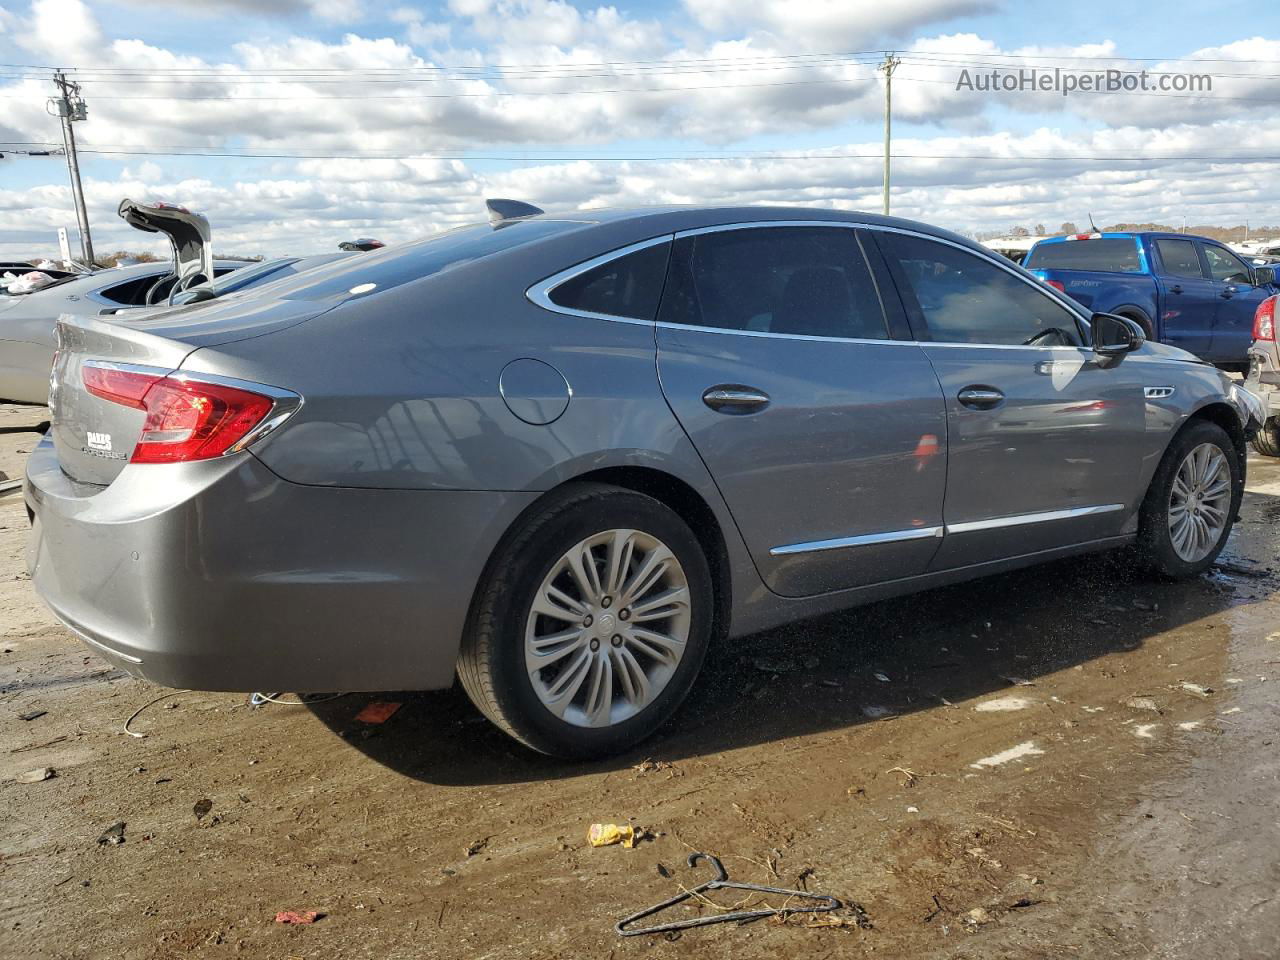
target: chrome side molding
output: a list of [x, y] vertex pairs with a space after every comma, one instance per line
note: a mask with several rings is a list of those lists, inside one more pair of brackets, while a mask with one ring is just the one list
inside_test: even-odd
[[770, 556], [782, 556], [844, 548], [932, 538], [942, 538], [944, 529], [940, 526], [934, 526], [841, 538], [799, 543], [771, 548]]
[[972, 532], [1067, 519], [1119, 511], [1125, 508], [1125, 504], [1109, 504], [1081, 507], [1027, 514], [1014, 515], [945, 525], [946, 534]]
[[1067, 519], [1120, 511], [1126, 508], [1124, 504], [1106, 504], [1000, 517], [981, 520], [848, 537], [797, 543], [771, 548], [770, 556], [784, 556], [829, 550], [942, 537], [951, 534], [972, 532]]

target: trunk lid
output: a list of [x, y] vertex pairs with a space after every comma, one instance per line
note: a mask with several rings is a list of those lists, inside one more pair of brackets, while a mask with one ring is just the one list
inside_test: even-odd
[[202, 215], [193, 213], [181, 206], [165, 203], [142, 204], [126, 198], [119, 204], [118, 215], [132, 226], [145, 232], [161, 233], [170, 238], [177, 280], [171, 289], [178, 291], [198, 283], [211, 280], [214, 276], [213, 253], [209, 221]]
[[115, 403], [90, 394], [84, 385], [83, 364], [89, 360], [155, 368], [166, 373], [176, 370], [192, 348], [184, 343], [131, 330], [122, 325], [91, 317], [72, 318], [63, 314], [56, 327], [57, 350], [50, 383], [51, 434], [62, 470], [75, 481], [108, 485], [125, 466], [141, 433], [146, 412]]
[[136, 318], [61, 315], [56, 326], [57, 351], [50, 381], [51, 434], [63, 472], [79, 483], [109, 485], [128, 463], [147, 417], [144, 411], [91, 394], [84, 384], [85, 363], [109, 364], [154, 369], [159, 376], [177, 371], [187, 356], [199, 348], [263, 335], [309, 320], [341, 302], [242, 300], [205, 304], [165, 311], [162, 317]]

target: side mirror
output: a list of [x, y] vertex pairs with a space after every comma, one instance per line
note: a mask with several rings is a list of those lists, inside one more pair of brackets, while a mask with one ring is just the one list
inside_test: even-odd
[[169, 305], [176, 306], [198, 303], [214, 299], [216, 294], [208, 287], [200, 287], [176, 292], [169, 298]]
[[1253, 273], [1253, 286], [1268, 286], [1275, 285], [1276, 281], [1275, 267], [1271, 266], [1259, 266], [1254, 268]]
[[1090, 322], [1094, 353], [1100, 356], [1109, 357], [1120, 356], [1138, 349], [1145, 341], [1145, 335], [1140, 325], [1127, 318], [1107, 313], [1093, 313]]

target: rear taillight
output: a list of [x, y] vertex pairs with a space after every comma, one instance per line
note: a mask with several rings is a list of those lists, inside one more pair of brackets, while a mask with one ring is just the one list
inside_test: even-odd
[[1049, 286], [1065, 294], [1065, 286], [1062, 282], [1050, 279], [1046, 279], [1044, 282]]
[[[145, 411], [146, 415], [141, 434], [130, 459], [131, 463], [168, 463], [201, 460], [220, 456], [232, 450], [265, 422], [281, 398], [238, 386], [191, 377], [121, 368], [90, 362], [83, 365], [83, 381], [88, 392], [105, 400]], [[288, 405], [295, 408], [298, 400], [294, 396]]]
[[1256, 309], [1253, 326], [1252, 336], [1254, 341], [1269, 341], [1274, 342], [1276, 338], [1275, 325], [1275, 318], [1278, 296], [1272, 296], [1263, 300]]

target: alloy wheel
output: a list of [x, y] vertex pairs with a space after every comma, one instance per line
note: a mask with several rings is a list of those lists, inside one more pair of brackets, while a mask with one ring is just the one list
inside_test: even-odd
[[684, 655], [691, 626], [689, 585], [684, 570], [672, 550], [654, 536], [633, 529], [612, 529], [593, 535], [575, 544], [554, 563], [536, 592], [525, 628], [525, 661], [531, 683], [540, 701], [553, 715], [574, 726], [605, 727], [625, 721], [653, 702], [667, 685]]
[[1191, 563], [1201, 560], [1214, 549], [1227, 525], [1232, 493], [1230, 467], [1221, 448], [1211, 443], [1202, 443], [1191, 450], [1183, 460], [1172, 481], [1168, 511], [1168, 525], [1173, 549], [1182, 560]]

